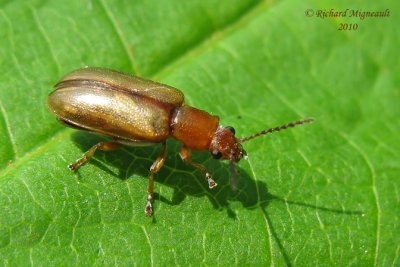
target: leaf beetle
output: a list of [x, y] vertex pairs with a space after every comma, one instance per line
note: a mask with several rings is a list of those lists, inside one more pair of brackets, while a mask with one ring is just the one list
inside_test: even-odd
[[182, 92], [174, 87], [107, 69], [86, 67], [72, 72], [63, 77], [55, 86], [54, 90], [48, 96], [47, 102], [49, 110], [54, 113], [57, 119], [64, 124], [73, 128], [93, 132], [111, 137], [113, 141], [97, 143], [73, 164], [68, 165], [70, 170], [74, 171], [89, 160], [97, 150], [108, 151], [117, 149], [122, 145], [144, 146], [161, 143], [162, 147], [160, 154], [151, 166], [145, 210], [146, 215], [153, 216], [153, 206], [154, 177], [164, 164], [166, 157], [166, 140], [173, 137], [184, 145], [180, 148], [179, 154], [183, 161], [203, 173], [210, 189], [218, 185], [204, 166], [191, 160], [192, 150], [208, 150], [213, 158], [230, 161], [231, 169], [235, 172], [235, 166], [242, 158], [246, 158], [246, 151], [242, 148], [242, 143], [262, 135], [278, 131], [313, 121], [312, 117], [265, 130], [244, 138], [236, 138], [234, 128], [219, 125], [219, 117], [202, 110], [184, 104], [184, 96]]

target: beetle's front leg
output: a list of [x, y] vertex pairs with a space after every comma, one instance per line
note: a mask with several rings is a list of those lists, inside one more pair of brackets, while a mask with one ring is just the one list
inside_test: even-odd
[[106, 151], [110, 151], [118, 149], [121, 145], [119, 143], [111, 141], [112, 142], [100, 142], [95, 145], [88, 150], [88, 151], [84, 153], [85, 154], [74, 163], [73, 164], [69, 164], [68, 167], [71, 171], [75, 171], [77, 169], [82, 165], [89, 161], [90, 159], [94, 154], [97, 150]]
[[211, 175], [204, 166], [198, 163], [196, 163], [192, 162], [191, 158], [192, 154], [190, 149], [184, 146], [180, 149], [180, 153], [179, 151], [180, 156], [185, 163], [189, 164], [198, 170], [203, 173], [208, 183], [209, 188], [211, 189], [216, 187], [217, 185], [217, 183], [213, 180]]
[[159, 155], [150, 168], [150, 175], [148, 187], [148, 195], [146, 201], [147, 199], [145, 210], [146, 215], [150, 217], [153, 213], [153, 208], [152, 204], [154, 199], [153, 200], [154, 184], [154, 178], [155, 174], [159, 171], [164, 164], [166, 157], [166, 144], [164, 141], [162, 144], [162, 149]]

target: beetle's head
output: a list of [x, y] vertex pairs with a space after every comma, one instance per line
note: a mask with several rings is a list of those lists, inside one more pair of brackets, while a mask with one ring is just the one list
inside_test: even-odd
[[230, 127], [219, 126], [213, 136], [210, 144], [209, 151], [211, 153], [212, 157], [216, 159], [229, 160], [231, 164], [231, 171], [233, 175], [238, 172], [235, 167], [235, 163], [239, 162], [242, 158], [247, 159], [247, 155], [246, 151], [242, 148], [242, 143], [263, 135], [283, 130], [294, 126], [312, 122], [314, 120], [311, 118], [307, 118], [302, 120], [291, 122], [284, 125], [268, 129], [262, 131], [247, 137], [241, 138], [236, 138], [234, 128]]
[[229, 126], [227, 127], [219, 126], [214, 134], [210, 144], [209, 151], [214, 159], [229, 160], [232, 162], [239, 162], [243, 158], [247, 156], [246, 152], [243, 148], [239, 139], [235, 137], [235, 132], [234, 128]]
[[233, 163], [239, 162], [242, 158], [247, 159], [247, 153], [243, 148], [241, 144], [254, 138], [274, 132], [280, 131], [294, 126], [312, 122], [314, 120], [311, 118], [307, 118], [305, 119], [288, 123], [284, 125], [272, 128], [267, 129], [247, 137], [241, 138], [236, 138], [234, 128], [229, 126], [227, 127], [219, 126], [213, 136], [210, 144], [209, 151], [211, 153], [212, 157], [216, 159], [229, 160]]

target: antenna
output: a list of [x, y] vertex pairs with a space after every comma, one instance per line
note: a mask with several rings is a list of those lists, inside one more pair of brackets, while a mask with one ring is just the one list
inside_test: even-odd
[[312, 118], [306, 118], [304, 119], [288, 123], [284, 125], [268, 129], [264, 130], [260, 132], [247, 137], [241, 138], [239, 140], [240, 143], [242, 143], [250, 140], [262, 135], [265, 135], [274, 132], [276, 132], [287, 129], [291, 127], [295, 127], [295, 126], [313, 122], [315, 120]]

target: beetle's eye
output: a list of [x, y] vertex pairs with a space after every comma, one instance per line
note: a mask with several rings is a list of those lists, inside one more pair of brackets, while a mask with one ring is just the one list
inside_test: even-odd
[[215, 150], [212, 151], [211, 154], [214, 159], [220, 159], [222, 157], [222, 153], [219, 151], [215, 149]]
[[234, 136], [235, 134], [235, 129], [232, 127], [231, 126], [227, 126], [226, 128], [231, 131]]

